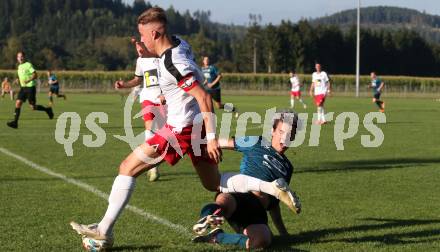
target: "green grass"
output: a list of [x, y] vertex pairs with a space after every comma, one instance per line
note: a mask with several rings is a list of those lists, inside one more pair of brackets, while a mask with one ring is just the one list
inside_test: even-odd
[[[307, 147], [311, 120], [308, 125], [305, 144], [286, 153], [296, 167], [291, 186], [298, 191], [303, 203], [303, 211], [298, 217], [282, 207], [283, 216], [290, 233], [289, 237], [275, 237], [272, 251], [437, 251], [440, 245], [440, 177], [439, 173], [440, 155], [440, 103], [431, 99], [395, 99], [387, 98], [387, 123], [378, 126], [383, 130], [385, 137], [384, 143], [378, 148], [364, 148], [360, 143], [360, 135], [368, 133], [362, 126], [355, 138], [345, 141], [345, 151], [337, 151], [333, 139], [334, 123], [323, 126], [319, 147]], [[24, 107], [19, 130], [8, 129], [4, 123], [12, 117], [13, 103], [6, 99], [0, 101], [0, 146], [54, 171], [89, 184], [105, 192], [109, 192], [120, 162], [130, 151], [128, 145], [114, 138], [113, 134], [123, 134], [123, 103], [118, 95], [71, 95], [67, 101], [55, 100], [54, 108], [57, 115], [66, 111], [78, 112], [82, 119], [80, 139], [73, 145], [74, 157], [66, 157], [63, 147], [54, 140], [55, 120], [49, 121], [44, 113], [30, 111], [28, 107]], [[34, 170], [20, 161], [0, 153], [0, 251], [81, 251], [80, 240], [67, 223], [72, 220], [88, 223], [99, 221], [107, 206], [106, 201], [79, 188]], [[199, 210], [203, 204], [212, 200], [213, 194], [203, 189], [187, 157], [173, 168], [166, 165], [161, 166], [162, 175], [161, 182], [149, 183], [143, 176], [138, 181], [136, 190], [130, 203], [149, 212], [189, 229], [197, 219]], [[147, 220], [126, 210], [115, 227], [116, 251], [230, 251], [236, 248], [192, 244], [189, 237], [156, 223]], [[102, 125], [107, 134], [106, 144], [100, 148], [86, 148], [82, 143], [82, 136], [91, 132], [84, 125], [85, 116], [94, 111], [101, 111], [108, 114], [110, 123]], [[224, 100], [235, 103], [241, 111], [255, 111], [261, 114], [269, 107], [287, 107], [288, 97], [274, 96], [257, 97], [229, 96]], [[361, 120], [367, 112], [377, 110], [369, 99], [333, 97], [327, 100], [327, 112], [332, 111], [337, 115], [345, 110], [358, 113]], [[237, 153], [225, 151], [220, 171], [237, 171], [240, 157]], [[139, 118], [135, 123], [136, 131], [142, 131], [142, 123]], [[247, 134], [260, 134], [262, 129], [252, 129]], [[306, 98], [310, 108], [306, 112], [313, 113], [311, 100]], [[39, 100], [45, 104], [48, 98], [40, 94]]]

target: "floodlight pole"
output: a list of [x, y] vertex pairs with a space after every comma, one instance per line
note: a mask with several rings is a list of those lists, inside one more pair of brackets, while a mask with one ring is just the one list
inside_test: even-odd
[[356, 97], [359, 97], [359, 91], [360, 73], [360, 10], [361, 0], [358, 0], [357, 17], [357, 36], [356, 55]]

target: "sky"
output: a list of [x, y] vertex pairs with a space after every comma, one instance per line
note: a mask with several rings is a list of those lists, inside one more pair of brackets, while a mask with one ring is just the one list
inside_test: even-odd
[[[249, 14], [261, 14], [263, 24], [271, 23], [274, 24], [279, 24], [281, 20], [290, 20], [295, 22], [303, 18], [314, 18], [332, 14], [347, 9], [357, 8], [358, 0], [268, 0], [208, 0], [149, 0], [154, 5], [158, 5], [163, 8], [167, 8], [171, 5], [182, 13], [188, 9], [192, 13], [197, 10], [211, 10], [211, 20], [217, 22], [228, 24], [246, 25], [249, 20]], [[429, 14], [440, 15], [440, 0], [361, 0], [361, 6], [393, 6], [404, 7], [424, 11]], [[125, 2], [132, 4], [133, 0], [125, 0]]]

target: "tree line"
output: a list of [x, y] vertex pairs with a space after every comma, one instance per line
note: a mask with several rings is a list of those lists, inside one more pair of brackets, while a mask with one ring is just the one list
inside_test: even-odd
[[[32, 63], [39, 69], [96, 70], [134, 70], [136, 54], [129, 40], [130, 36], [137, 35], [136, 19], [139, 14], [152, 6], [148, 1], [136, 0], [133, 5], [127, 5], [121, 0], [2, 0], [0, 4], [0, 67], [8, 69], [15, 68], [15, 55], [18, 50], [24, 50]], [[204, 55], [208, 56], [225, 72], [269, 72], [276, 73], [287, 72], [295, 68], [297, 72], [312, 72], [315, 61], [319, 61], [329, 73], [338, 74], [355, 73], [355, 44], [356, 36], [355, 27], [344, 30], [335, 25], [313, 24], [305, 19], [295, 23], [283, 21], [278, 25], [261, 25], [261, 17], [257, 15], [249, 15], [249, 26], [240, 26], [215, 23], [210, 20], [210, 12], [198, 11], [191, 13], [187, 10], [182, 11], [169, 7], [167, 11], [170, 32], [181, 36], [191, 44], [198, 61]], [[373, 70], [389, 75], [439, 76], [440, 56], [440, 48], [438, 44], [428, 42], [414, 31], [403, 29], [363, 29], [361, 35], [361, 73], [365, 74]]]

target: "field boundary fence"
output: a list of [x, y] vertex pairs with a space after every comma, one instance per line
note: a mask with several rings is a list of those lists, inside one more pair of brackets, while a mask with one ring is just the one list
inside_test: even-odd
[[[286, 95], [290, 89], [289, 76], [286, 74], [254, 74], [232, 73], [225, 73], [223, 79], [221, 80], [222, 92], [227, 95]], [[133, 73], [126, 71], [57, 71], [56, 74], [59, 80], [61, 87], [61, 91], [77, 93], [107, 93], [116, 92], [113, 87], [115, 81], [121, 79], [128, 80], [133, 77]], [[440, 97], [440, 78], [413, 77], [405, 76], [382, 76], [381, 79], [386, 83], [384, 95], [388, 96], [403, 97]], [[331, 77], [333, 94], [339, 96], [354, 96], [355, 92], [355, 75], [333, 75]], [[371, 96], [371, 91], [367, 87], [370, 81], [369, 76], [362, 76], [360, 82], [360, 93], [361, 97]], [[47, 84], [46, 73], [40, 70], [38, 82], [38, 92], [47, 92], [49, 88]], [[300, 74], [299, 76], [301, 81], [304, 85], [302, 90], [307, 96], [311, 81], [311, 75]], [[8, 77], [11, 81], [16, 78], [16, 70], [0, 70], [0, 78]], [[14, 89], [19, 89], [15, 84]]]

